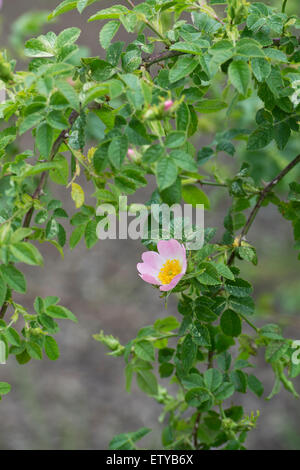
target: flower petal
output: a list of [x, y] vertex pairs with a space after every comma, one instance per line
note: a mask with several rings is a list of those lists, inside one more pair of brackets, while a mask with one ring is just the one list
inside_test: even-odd
[[158, 273], [158, 271], [152, 268], [149, 264], [143, 263], [138, 263], [137, 266], [137, 268], [140, 274], [144, 275], [145, 274], [149, 275], [155, 278], [157, 277]]
[[160, 290], [163, 291], [168, 291], [174, 288], [179, 282], [182, 277], [183, 277], [184, 273], [180, 273], [172, 279], [172, 280], [169, 284], [163, 285], [160, 286]]
[[148, 274], [140, 274], [140, 276], [145, 282], [156, 285], [160, 285], [160, 282], [154, 277]]
[[152, 268], [158, 272], [161, 268], [164, 262], [164, 260], [157, 252], [151, 251], [147, 251], [149, 252], [144, 252], [142, 255], [142, 259], [144, 263], [149, 265]]
[[185, 249], [183, 252], [182, 246], [177, 240], [173, 239], [169, 240], [160, 240], [157, 244], [158, 251], [159, 253], [165, 260], [170, 259], [180, 259], [182, 262], [185, 256]]

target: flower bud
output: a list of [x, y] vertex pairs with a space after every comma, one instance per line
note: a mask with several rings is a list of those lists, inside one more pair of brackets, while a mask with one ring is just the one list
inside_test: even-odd
[[171, 100], [166, 100], [164, 103], [164, 109], [165, 113], [167, 111], [173, 106], [174, 102]]
[[127, 154], [128, 158], [132, 158], [133, 157], [135, 153], [133, 149], [131, 148], [129, 148], [127, 152]]

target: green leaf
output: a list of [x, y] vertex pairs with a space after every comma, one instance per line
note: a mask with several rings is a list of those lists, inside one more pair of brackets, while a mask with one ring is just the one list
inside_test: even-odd
[[19, 128], [19, 134], [21, 135], [23, 134], [33, 127], [37, 126], [37, 124], [39, 124], [43, 118], [43, 116], [41, 113], [37, 112], [24, 117], [26, 118], [22, 121], [22, 122]]
[[6, 284], [3, 279], [1, 275], [0, 278], [0, 306], [2, 306], [5, 301], [6, 298], [7, 288]]
[[212, 368], [211, 368], [204, 372], [204, 382], [206, 386], [209, 390], [214, 391], [220, 386], [223, 380], [223, 377], [220, 371], [216, 369]]
[[50, 178], [53, 182], [57, 184], [66, 186], [68, 183], [69, 171], [69, 167], [68, 160], [61, 154], [56, 154], [53, 160], [53, 163], [55, 163], [55, 168], [51, 170], [50, 170], [49, 174]]
[[77, 318], [75, 316], [70, 310], [65, 307], [56, 305], [51, 305], [46, 308], [46, 312], [50, 317], [60, 319], [68, 319], [74, 321], [72, 322], [77, 322]]
[[28, 57], [40, 57], [38, 58], [47, 57], [53, 57], [54, 53], [53, 49], [47, 41], [45, 41], [45, 36], [41, 36], [38, 38], [34, 38], [27, 41], [25, 45], [24, 54]]
[[239, 61], [233, 61], [230, 65], [228, 71], [228, 75], [230, 80], [232, 84], [242, 95], [246, 95], [250, 80], [251, 76], [250, 70], [248, 65], [246, 62], [238, 60]]
[[223, 401], [228, 398], [234, 393], [235, 389], [233, 384], [229, 382], [223, 382], [223, 384], [216, 390], [214, 394], [216, 399], [222, 401]]
[[196, 208], [197, 204], [203, 204], [205, 209], [210, 209], [210, 202], [208, 198], [204, 192], [200, 189], [193, 185], [183, 185], [182, 188], [182, 197], [185, 202], [192, 205], [192, 206]]
[[170, 71], [169, 74], [169, 79], [171, 83], [177, 82], [178, 81], [183, 78], [188, 77], [198, 65], [198, 61], [195, 59], [189, 56], [181, 56], [183, 57], [179, 57], [177, 61]]
[[104, 143], [97, 148], [93, 156], [93, 163], [96, 173], [100, 175], [102, 171], [106, 169], [108, 164], [108, 153], [109, 143]]
[[77, 4], [77, 0], [72, 1], [70, 0], [64, 0], [64, 1], [60, 3], [50, 15], [49, 14], [48, 20], [50, 20], [64, 13], [76, 8]]
[[24, 275], [16, 268], [12, 265], [1, 265], [1, 272], [4, 279], [10, 288], [20, 293], [25, 293], [26, 291], [26, 281]]
[[137, 447], [133, 444], [142, 438], [150, 432], [151, 432], [151, 429], [147, 428], [143, 427], [145, 428], [140, 428], [138, 431], [129, 433], [123, 433], [115, 436], [109, 444], [109, 450], [135, 450], [136, 448]]
[[31, 265], [43, 265], [43, 259], [40, 253], [37, 248], [33, 245], [27, 242], [19, 242], [13, 245], [10, 245], [10, 250], [12, 254], [18, 261]]
[[92, 21], [100, 20], [105, 19], [117, 19], [124, 14], [125, 14], [129, 11], [125, 6], [121, 5], [114, 5], [112, 7], [98, 11], [97, 13], [91, 16], [88, 20], [89, 22]]
[[135, 352], [137, 356], [146, 361], [148, 361], [152, 362], [155, 360], [154, 349], [153, 344], [150, 342], [145, 340], [141, 340], [136, 343], [134, 347]]
[[247, 375], [242, 371], [238, 369], [233, 371], [230, 374], [230, 378], [234, 386], [235, 390], [241, 393], [246, 393], [247, 389]]
[[194, 343], [199, 346], [210, 347], [211, 345], [211, 341], [209, 331], [207, 327], [200, 323], [197, 320], [191, 329], [191, 335]]
[[78, 226], [77, 226], [72, 233], [70, 237], [69, 243], [71, 251], [77, 245], [83, 236], [85, 231], [86, 226], [83, 224]]
[[229, 303], [232, 309], [238, 313], [239, 313], [247, 315], [251, 315], [254, 313], [255, 305], [253, 300], [250, 296], [239, 298], [230, 295], [229, 299]]
[[234, 276], [232, 272], [229, 267], [222, 263], [215, 263], [213, 264], [217, 271], [219, 275], [223, 277], [224, 278], [231, 280], [234, 280]]
[[178, 131], [187, 131], [189, 127], [190, 121], [190, 113], [189, 108], [185, 102], [182, 102], [179, 106], [176, 113], [176, 127]]
[[36, 134], [36, 144], [40, 153], [43, 157], [48, 158], [50, 157], [52, 147], [54, 136], [53, 128], [47, 123], [43, 123], [38, 126]]
[[165, 333], [166, 333], [173, 330], [178, 328], [180, 325], [177, 319], [173, 316], [171, 316], [161, 319], [157, 319], [154, 324], [154, 328], [159, 331]]
[[252, 70], [255, 77], [259, 82], [263, 82], [269, 75], [271, 71], [271, 66], [269, 62], [265, 59], [259, 58], [253, 58], [251, 61]]
[[251, 284], [244, 280], [237, 277], [234, 281], [230, 281], [230, 280], [226, 282], [225, 287], [226, 291], [231, 295], [235, 296], [236, 297], [247, 297], [251, 294], [253, 289], [252, 288]]
[[211, 396], [209, 392], [205, 388], [199, 387], [192, 389], [188, 391], [185, 397], [186, 402], [191, 406], [193, 407], [197, 407], [201, 405], [206, 402], [211, 400]]
[[55, 129], [62, 130], [66, 129], [70, 126], [69, 125], [68, 121], [61, 112], [57, 110], [53, 110], [48, 114], [46, 119], [47, 119], [48, 124]]
[[171, 158], [167, 157], [163, 157], [158, 160], [156, 168], [156, 177], [159, 189], [161, 191], [167, 188], [173, 184], [176, 180], [177, 176], [177, 168], [175, 164]]
[[146, 163], [150, 164], [155, 162], [163, 155], [165, 150], [162, 146], [158, 144], [155, 144], [147, 148], [142, 157], [143, 161]]
[[111, 142], [108, 148], [108, 157], [111, 163], [115, 168], [119, 169], [121, 166], [127, 153], [128, 149], [128, 139], [126, 135], [119, 135], [115, 137], [114, 137]]
[[147, 370], [142, 370], [142, 369], [137, 371], [137, 383], [139, 387], [142, 391], [148, 395], [152, 396], [157, 395], [158, 391], [158, 387], [156, 378], [154, 374], [151, 371]]
[[11, 390], [11, 385], [5, 382], [0, 382], [0, 396], [3, 395], [4, 395], [8, 394]]
[[233, 337], [236, 337], [240, 335], [242, 329], [240, 317], [233, 311], [229, 309], [227, 309], [222, 315], [220, 321], [220, 325], [222, 330], [225, 335]]
[[226, 102], [216, 99], [204, 99], [199, 101], [198, 101], [195, 106], [196, 111], [206, 114], [220, 111], [228, 106]]
[[42, 350], [40, 346], [36, 343], [32, 341], [26, 343], [26, 350], [30, 357], [37, 360], [41, 360], [43, 357]]
[[178, 167], [190, 172], [194, 172], [197, 171], [197, 166], [192, 156], [182, 150], [173, 150], [170, 154], [170, 156], [174, 161]]
[[265, 355], [266, 361], [271, 363], [277, 361], [282, 358], [287, 351], [289, 347], [289, 344], [285, 341], [273, 341], [267, 346]]
[[53, 337], [50, 336], [46, 336], [45, 339], [45, 352], [49, 359], [54, 361], [58, 359], [60, 355], [59, 348], [56, 341]]
[[175, 148], [180, 147], [184, 144], [186, 139], [186, 135], [185, 132], [181, 131], [171, 131], [166, 137], [165, 142], [165, 146], [169, 148]]
[[56, 84], [56, 85], [61, 94], [63, 95], [73, 109], [79, 111], [80, 107], [79, 99], [77, 94], [75, 90], [72, 85], [71, 86], [68, 82], [60, 80]]
[[253, 393], [259, 397], [260, 397], [263, 395], [264, 389], [263, 385], [257, 377], [253, 375], [248, 375], [248, 386], [249, 388]]
[[74, 43], [79, 37], [81, 33], [80, 29], [75, 27], [71, 27], [64, 30], [58, 35], [56, 42], [56, 48], [58, 49]]
[[187, 374], [193, 365], [196, 359], [197, 351], [197, 346], [193, 340], [191, 335], [189, 333], [185, 338], [181, 346], [181, 355], [182, 367]]
[[267, 338], [275, 340], [283, 340], [282, 331], [280, 326], [276, 324], [266, 324], [268, 325], [264, 325], [260, 330], [260, 335]]
[[199, 282], [205, 285], [216, 285], [221, 284], [221, 283], [218, 272], [217, 271], [213, 265], [209, 263], [204, 262], [199, 264], [198, 269], [200, 272], [202, 269], [206, 269], [204, 273], [198, 275], [197, 278]]
[[96, 220], [90, 220], [87, 224], [86, 226], [84, 236], [85, 234], [85, 239], [86, 245], [88, 249], [92, 248], [98, 241], [98, 238], [96, 234], [97, 223]]
[[198, 55], [202, 55], [202, 50], [201, 48], [209, 47], [209, 42], [204, 40], [198, 40], [198, 41], [194, 43], [190, 42], [178, 42], [174, 44], [171, 45], [170, 50], [174, 50], [182, 52], [189, 54]]
[[105, 24], [105, 26], [101, 29], [99, 37], [100, 43], [103, 48], [103, 49], [107, 49], [110, 45], [111, 41], [117, 32], [120, 26], [120, 22], [118, 21], [109, 21], [109, 22]]
[[271, 123], [267, 123], [267, 122], [257, 128], [254, 132], [252, 132], [248, 139], [247, 150], [257, 150], [263, 148], [269, 144], [272, 141], [273, 137], [273, 127]]

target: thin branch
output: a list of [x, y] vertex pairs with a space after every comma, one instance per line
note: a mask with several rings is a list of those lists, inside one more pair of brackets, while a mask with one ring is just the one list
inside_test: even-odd
[[4, 302], [0, 311], [0, 319], [4, 318], [6, 312], [9, 304], [8, 302]]
[[193, 441], [195, 450], [197, 450], [198, 446], [198, 438], [197, 434], [198, 434], [199, 425], [201, 417], [201, 412], [198, 412], [196, 416], [196, 418], [193, 429]]
[[[68, 129], [63, 130], [59, 135], [53, 144], [50, 156], [50, 160], [53, 160], [63, 142], [67, 137], [74, 123], [79, 115], [78, 111], [73, 110], [70, 115], [69, 120], [70, 125]], [[37, 186], [32, 196], [32, 199], [39, 199], [42, 192], [43, 186], [44, 186], [47, 174], [47, 171], [42, 172]], [[29, 227], [34, 210], [33, 205], [27, 212], [24, 219], [23, 227]]]
[[165, 51], [153, 57], [149, 57], [143, 60], [143, 63], [146, 67], [147, 68], [156, 63], [167, 60], [174, 57], [186, 54], [185, 52], [177, 51]]
[[[257, 214], [263, 203], [265, 199], [272, 190], [274, 186], [275, 186], [283, 179], [285, 175], [293, 169], [300, 161], [300, 154], [292, 160], [268, 185], [261, 191], [258, 199], [247, 220], [242, 230], [238, 240], [239, 246], [243, 238], [247, 234], [253, 223]], [[231, 265], [234, 259], [235, 255], [235, 251], [233, 251], [230, 256], [228, 260], [227, 265]]]
[[[143, 59], [143, 63], [146, 67], [147, 68], [156, 63], [167, 60], [171, 58], [179, 56], [188, 54], [193, 55], [189, 52], [177, 51], [173, 50], [175, 51], [164, 51], [156, 56], [150, 57]], [[280, 46], [280, 42], [282, 38], [273, 38], [273, 45], [276, 46]], [[300, 38], [298, 38], [298, 41], [300, 45]], [[266, 46], [264, 47], [268, 47], [270, 46]]]

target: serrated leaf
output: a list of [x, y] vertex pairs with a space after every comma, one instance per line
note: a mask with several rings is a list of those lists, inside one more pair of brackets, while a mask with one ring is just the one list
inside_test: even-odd
[[154, 349], [153, 344], [150, 342], [145, 340], [141, 340], [136, 343], [134, 347], [134, 350], [138, 357], [139, 357], [143, 360], [152, 362], [155, 360]]
[[247, 91], [250, 81], [251, 75], [249, 67], [247, 63], [243, 61], [233, 61], [230, 65], [228, 71], [228, 75], [230, 80], [232, 84], [242, 95], [246, 95]]
[[36, 144], [40, 153], [43, 157], [48, 158], [50, 157], [53, 141], [54, 137], [54, 133], [52, 128], [49, 124], [44, 122], [38, 126], [36, 134]]
[[176, 180], [177, 176], [177, 168], [175, 164], [171, 158], [167, 157], [163, 157], [158, 160], [156, 168], [156, 177], [159, 189], [161, 191], [167, 188], [173, 184]]
[[189, 56], [182, 56], [184, 57], [180, 57], [172, 68], [169, 73], [169, 79], [171, 83], [177, 82], [177, 81], [190, 75], [193, 71], [198, 65], [198, 61]]
[[45, 343], [44, 348], [45, 346], [45, 352], [49, 359], [54, 361], [58, 359], [60, 355], [59, 348], [54, 338], [50, 336], [46, 336], [45, 339]]
[[81, 207], [84, 203], [85, 197], [84, 192], [82, 188], [79, 184], [75, 183], [72, 183], [72, 187], [71, 194], [72, 198], [75, 203], [76, 208], [77, 208]]
[[103, 49], [107, 49], [109, 46], [113, 38], [117, 32], [120, 26], [120, 22], [118, 21], [109, 21], [101, 30], [99, 36], [100, 43], [103, 48]]
[[123, 433], [116, 436], [115, 436], [109, 444], [109, 450], [132, 450], [136, 449], [134, 443], [142, 438], [150, 432], [151, 432], [151, 429], [147, 428], [143, 427], [145, 428], [142, 428], [137, 431], [129, 433]]
[[12, 245], [10, 245], [10, 250], [13, 255], [18, 261], [31, 265], [43, 265], [43, 259], [40, 253], [37, 248], [33, 245], [29, 243], [25, 242], [19, 242]]
[[227, 309], [222, 315], [220, 321], [220, 326], [224, 334], [228, 336], [234, 337], [238, 337], [241, 333], [242, 330], [241, 321], [240, 317], [233, 311], [229, 309]]
[[203, 204], [205, 209], [210, 209], [210, 202], [208, 198], [204, 192], [200, 189], [193, 185], [183, 185], [182, 188], [182, 197], [184, 201], [188, 204], [190, 204], [194, 207], [196, 207], [198, 203], [199, 204]]
[[16, 268], [12, 265], [2, 265], [1, 268], [1, 272], [4, 279], [10, 288], [16, 291], [16, 292], [25, 293], [26, 291], [26, 281], [24, 275]]

